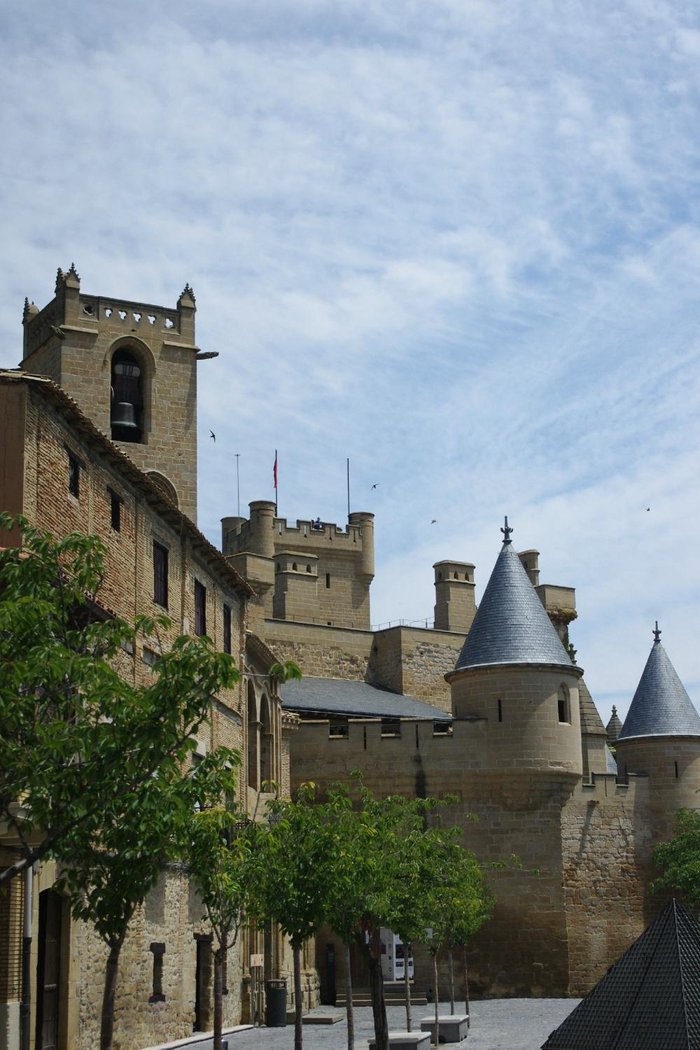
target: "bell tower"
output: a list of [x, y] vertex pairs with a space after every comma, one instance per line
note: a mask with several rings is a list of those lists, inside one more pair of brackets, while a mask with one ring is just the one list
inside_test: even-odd
[[26, 299], [23, 317], [24, 337], [23, 370], [48, 376], [68, 393], [91, 420], [141, 468], [184, 513], [196, 521], [197, 451], [196, 425], [197, 361], [218, 355], [200, 353], [195, 342], [195, 296], [187, 284], [173, 308], [81, 293], [81, 280], [73, 264], [67, 272], [58, 269], [54, 299], [41, 309]]

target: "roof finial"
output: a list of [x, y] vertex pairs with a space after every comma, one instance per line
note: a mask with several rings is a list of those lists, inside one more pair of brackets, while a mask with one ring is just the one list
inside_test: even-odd
[[513, 530], [508, 524], [508, 518], [509, 517], [505, 516], [505, 525], [500, 530], [504, 536], [504, 545], [507, 545], [511, 543], [510, 536]]
[[611, 712], [613, 716], [617, 715], [617, 710], [616, 705], [612, 705], [612, 712]]
[[660, 642], [661, 632], [658, 625], [658, 621], [655, 621], [655, 628], [653, 632], [655, 645]]

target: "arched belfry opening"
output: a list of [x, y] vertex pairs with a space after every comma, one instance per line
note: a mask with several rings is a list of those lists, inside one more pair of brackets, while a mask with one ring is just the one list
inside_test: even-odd
[[143, 421], [144, 393], [144, 367], [131, 347], [122, 347], [114, 352], [111, 363], [111, 403], [110, 410], [111, 436], [114, 441], [142, 443], [144, 434]]

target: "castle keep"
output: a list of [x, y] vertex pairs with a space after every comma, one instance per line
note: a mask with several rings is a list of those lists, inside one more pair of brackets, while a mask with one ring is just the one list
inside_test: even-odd
[[[227, 742], [242, 753], [240, 799], [253, 813], [270, 778], [289, 791], [307, 779], [322, 786], [360, 769], [373, 791], [452, 797], [448, 817], [464, 829], [464, 843], [486, 862], [518, 856], [521, 864], [492, 872], [496, 912], [470, 949], [471, 984], [482, 995], [576, 995], [586, 993], [640, 933], [656, 908], [649, 896], [652, 845], [669, 834], [677, 807], [698, 808], [700, 796], [700, 719], [661, 643], [658, 627], [624, 725], [614, 717], [605, 730], [567, 633], [577, 613], [574, 588], [541, 583], [538, 551], [516, 551], [507, 518], [486, 587], [477, 608], [474, 589], [482, 568], [462, 559], [435, 563], [435, 626], [371, 628], [370, 590], [375, 571], [373, 513], [351, 512], [346, 524], [284, 519], [266, 499], [250, 503], [249, 517], [223, 516], [219, 551], [196, 528], [196, 367], [207, 355], [195, 345], [195, 295], [187, 285], [173, 309], [84, 294], [75, 268], [58, 274], [55, 298], [41, 310], [27, 301], [24, 311], [24, 354], [20, 368], [0, 372], [0, 506], [58, 534], [74, 529], [100, 534], [109, 552], [104, 602], [126, 618], [167, 607], [175, 632], [206, 633], [238, 658], [245, 675], [236, 689], [218, 699], [197, 751]], [[115, 1024], [123, 1050], [134, 1050], [207, 1029], [211, 1011], [211, 962], [207, 928], [182, 872], [170, 872], [139, 915], [127, 943]], [[56, 867], [46, 863], [33, 877], [32, 1048], [93, 1046], [99, 1018], [99, 944], [86, 927], [72, 922], [53, 887]], [[0, 906], [0, 1050], [18, 1049], [23, 888], [16, 880]], [[252, 930], [228, 962], [227, 1021], [252, 1016], [250, 955], [263, 954], [266, 978], [291, 972], [290, 960], [281, 938]], [[304, 995], [307, 1003], [333, 999], [333, 974], [325, 968], [332, 937], [323, 933], [306, 953]], [[305, 677], [276, 689], [266, 673], [274, 661], [297, 660]], [[152, 999], [152, 944], [162, 944], [162, 1000]], [[49, 1012], [42, 980], [50, 951], [57, 976]], [[136, 652], [128, 672], [137, 680], [149, 674], [149, 653]], [[432, 983], [427, 960], [416, 952], [416, 984], [422, 990]], [[11, 856], [12, 842], [0, 827], [0, 846]], [[47, 914], [61, 935], [50, 939]]]

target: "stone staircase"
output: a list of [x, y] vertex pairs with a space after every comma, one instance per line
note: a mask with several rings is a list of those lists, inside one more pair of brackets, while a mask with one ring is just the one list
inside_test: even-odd
[[[403, 1005], [405, 1001], [405, 987], [403, 982], [384, 982], [384, 997], [387, 1005]], [[369, 988], [353, 988], [352, 998], [354, 1007], [371, 1007], [371, 994]], [[425, 1006], [427, 1002], [425, 993], [418, 991], [412, 984], [411, 989], [411, 1004], [417, 1006]], [[337, 990], [336, 1007], [345, 1008], [346, 1003], [344, 987]]]

